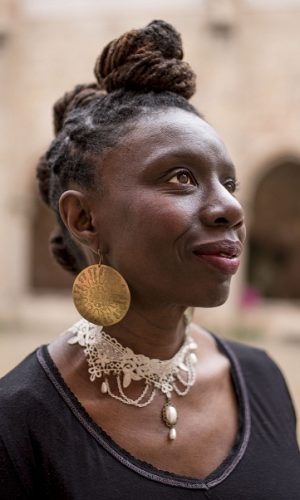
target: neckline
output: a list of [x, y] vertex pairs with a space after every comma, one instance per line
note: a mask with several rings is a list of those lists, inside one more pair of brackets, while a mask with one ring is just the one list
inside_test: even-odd
[[67, 385], [50, 355], [46, 345], [41, 346], [36, 353], [38, 361], [62, 398], [80, 423], [104, 449], [125, 466], [142, 476], [160, 483], [167, 485], [190, 489], [198, 489], [207, 490], [223, 482], [234, 470], [244, 455], [249, 441], [251, 428], [250, 410], [246, 386], [240, 364], [235, 354], [226, 341], [222, 340], [214, 334], [209, 332], [215, 341], [219, 350], [230, 360], [231, 372], [234, 388], [238, 403], [239, 411], [240, 429], [234, 446], [230, 453], [218, 467], [204, 479], [199, 479], [161, 470], [148, 463], [138, 459], [122, 448], [97, 424], [92, 419], [75, 395]]

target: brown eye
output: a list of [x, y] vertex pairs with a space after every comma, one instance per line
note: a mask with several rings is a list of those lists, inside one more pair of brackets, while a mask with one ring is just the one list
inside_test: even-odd
[[235, 193], [238, 187], [239, 183], [234, 179], [229, 179], [225, 184], [226, 189], [231, 193]]
[[179, 172], [170, 179], [169, 182], [174, 183], [182, 184], [184, 185], [193, 183], [192, 180], [191, 175], [188, 173], [190, 172], [182, 171], [180, 172]]

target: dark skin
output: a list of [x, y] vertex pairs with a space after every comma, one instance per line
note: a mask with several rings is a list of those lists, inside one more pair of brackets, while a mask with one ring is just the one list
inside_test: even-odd
[[[60, 199], [60, 211], [65, 224], [76, 239], [91, 250], [91, 262], [97, 262], [97, 249], [101, 251], [105, 263], [117, 269], [127, 281], [131, 291], [131, 305], [128, 313], [120, 323], [106, 328], [107, 333], [118, 339], [123, 345], [152, 358], [169, 359], [176, 353], [183, 341], [185, 333], [183, 314], [187, 306], [212, 307], [222, 304], [228, 296], [231, 275], [205, 263], [193, 253], [194, 245], [225, 239], [244, 241], [245, 231], [241, 206], [234, 196], [235, 184], [235, 171], [224, 145], [212, 128], [197, 116], [179, 109], [170, 109], [163, 112], [153, 112], [139, 119], [117, 146], [107, 152], [101, 160], [101, 184], [104, 189], [91, 192], [74, 189], [65, 192]], [[174, 395], [172, 399], [178, 410], [177, 438], [174, 442], [167, 439], [167, 429], [159, 417], [165, 398], [158, 393], [151, 405], [141, 408], [128, 406], [101, 394], [98, 383], [92, 383], [89, 379], [85, 357], [81, 347], [68, 345], [66, 335], [50, 345], [49, 350], [64, 379], [93, 419], [122, 447], [135, 456], [161, 469], [188, 476], [204, 478], [218, 467], [228, 454], [234, 442], [238, 426], [238, 409], [230, 375], [229, 361], [218, 350], [214, 340], [207, 332], [196, 325], [191, 325], [191, 334], [198, 345], [197, 379], [187, 396], [181, 397]], [[128, 388], [129, 397], [135, 397], [142, 387], [138, 382]]]

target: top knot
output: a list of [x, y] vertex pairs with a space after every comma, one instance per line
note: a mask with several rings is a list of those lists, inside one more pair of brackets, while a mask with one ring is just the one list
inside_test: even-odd
[[130, 90], [151, 91], [172, 91], [188, 99], [195, 93], [195, 75], [190, 66], [182, 61], [183, 55], [181, 36], [171, 25], [163, 21], [156, 20], [139, 30], [131, 30], [107, 45], [97, 59], [95, 67], [95, 75], [101, 88], [109, 92], [121, 88]]

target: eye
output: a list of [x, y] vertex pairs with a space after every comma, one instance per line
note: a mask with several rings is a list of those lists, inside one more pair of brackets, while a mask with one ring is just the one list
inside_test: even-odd
[[194, 179], [191, 174], [188, 170], [180, 170], [182, 171], [178, 171], [168, 182], [185, 185], [195, 185], [195, 183]]
[[224, 184], [224, 185], [229, 192], [233, 194], [236, 192], [239, 186], [239, 182], [235, 179], [228, 179]]

